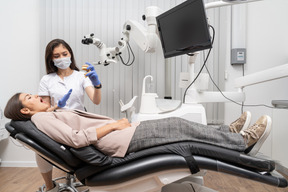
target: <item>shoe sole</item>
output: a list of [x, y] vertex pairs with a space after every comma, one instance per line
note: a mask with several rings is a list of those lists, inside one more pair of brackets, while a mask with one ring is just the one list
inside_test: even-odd
[[251, 150], [248, 154], [252, 156], [255, 156], [258, 152], [265, 141], [269, 135], [271, 131], [272, 127], [272, 122], [271, 117], [266, 115], [267, 121], [266, 129], [265, 130], [263, 134], [257, 142], [256, 142]]
[[248, 128], [250, 124], [251, 120], [251, 112], [247, 111], [246, 112], [246, 116], [247, 114], [246, 120], [242, 128], [239, 132]]

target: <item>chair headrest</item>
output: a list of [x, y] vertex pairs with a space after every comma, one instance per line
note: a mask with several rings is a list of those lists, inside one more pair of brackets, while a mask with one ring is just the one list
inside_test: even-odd
[[16, 129], [9, 124], [11, 123], [6, 123], [5, 126], [6, 130], [9, 132], [10, 136], [14, 138], [15, 140], [15, 136], [18, 132], [19, 131], [15, 130]]
[[[71, 148], [62, 144], [58, 143], [41, 131], [30, 121], [11, 121], [9, 125], [6, 126], [12, 129], [13, 127], [14, 129], [13, 133], [15, 137], [15, 134], [22, 133], [26, 135], [32, 140], [56, 155], [62, 159], [68, 164], [73, 167], [75, 167], [81, 164], [83, 162], [82, 161], [74, 156], [69, 149]], [[65, 149], [64, 151], [63, 149], [63, 145]]]

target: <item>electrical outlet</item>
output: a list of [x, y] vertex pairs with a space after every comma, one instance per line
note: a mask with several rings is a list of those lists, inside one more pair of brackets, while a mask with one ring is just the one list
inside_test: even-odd
[[246, 49], [242, 48], [234, 48], [236, 49], [232, 49], [231, 52], [231, 64], [233, 65], [237, 64], [235, 65], [239, 64], [237, 65], [245, 64], [246, 62]]

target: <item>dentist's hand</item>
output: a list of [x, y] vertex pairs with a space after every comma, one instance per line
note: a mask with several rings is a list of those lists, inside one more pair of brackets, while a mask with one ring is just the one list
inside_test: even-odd
[[93, 85], [96, 86], [100, 85], [101, 83], [98, 77], [98, 75], [95, 70], [95, 69], [92, 64], [91, 64], [87, 62], [86, 61], [85, 65], [82, 66], [82, 69], [87, 71], [87, 73], [85, 73], [85, 76], [88, 76], [90, 79]]
[[70, 89], [67, 94], [64, 95], [63, 98], [61, 98], [58, 102], [58, 107], [62, 108], [63, 107], [67, 104], [66, 103], [70, 96], [72, 92], [72, 89]]

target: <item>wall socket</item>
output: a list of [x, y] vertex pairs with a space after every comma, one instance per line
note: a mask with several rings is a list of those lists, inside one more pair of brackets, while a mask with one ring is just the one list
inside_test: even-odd
[[246, 62], [246, 49], [244, 48], [235, 48], [231, 50], [231, 64], [234, 65], [245, 64]]

